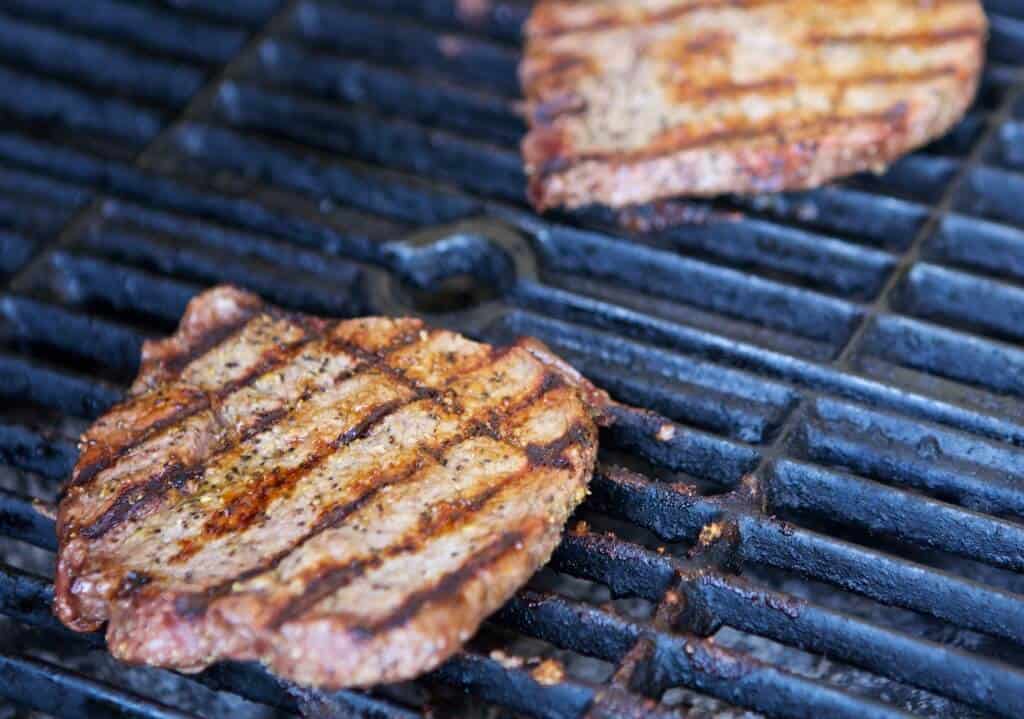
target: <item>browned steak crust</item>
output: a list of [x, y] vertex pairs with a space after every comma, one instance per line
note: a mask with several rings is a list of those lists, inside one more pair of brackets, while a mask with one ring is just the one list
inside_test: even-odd
[[145, 345], [141, 372], [127, 399], [109, 411], [82, 437], [82, 453], [60, 505], [55, 611], [62, 621], [76, 630], [93, 630], [108, 621], [108, 647], [120, 659], [196, 671], [221, 658], [257, 659], [291, 680], [333, 688], [404, 679], [432, 668], [449, 656], [551, 555], [569, 513], [583, 499], [596, 457], [595, 407], [607, 399], [537, 344], [498, 349], [408, 319], [368, 318], [343, 322], [285, 313], [233, 288], [221, 287], [193, 299], [174, 337]]
[[974, 95], [983, 61], [987, 21], [977, 0], [543, 0], [536, 5], [527, 26], [527, 49], [520, 69], [531, 130], [522, 144], [532, 200], [539, 209], [600, 203], [616, 207], [679, 195], [707, 196], [815, 187], [835, 177], [880, 167], [943, 133], [961, 117]]

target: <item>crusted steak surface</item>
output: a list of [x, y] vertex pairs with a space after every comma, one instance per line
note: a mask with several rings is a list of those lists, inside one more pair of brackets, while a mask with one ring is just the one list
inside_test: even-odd
[[432, 668], [456, 650], [550, 555], [570, 512], [583, 499], [596, 455], [595, 405], [604, 397], [535, 343], [499, 349], [409, 319], [369, 318], [341, 322], [285, 313], [233, 288], [221, 286], [192, 300], [175, 336], [145, 345], [140, 373], [126, 400], [113, 408], [82, 437], [82, 452], [58, 511], [59, 548], [55, 612], [72, 629], [93, 630], [108, 622], [108, 647], [120, 659], [197, 671], [220, 658], [255, 659], [298, 682], [337, 687], [403, 679]]
[[520, 70], [531, 130], [522, 144], [532, 200], [539, 209], [600, 203], [615, 207], [678, 195], [715, 195], [815, 187], [834, 177], [880, 167], [944, 132], [962, 116], [974, 94], [983, 61], [986, 20], [978, 0], [540, 0], [526, 25], [527, 48]]

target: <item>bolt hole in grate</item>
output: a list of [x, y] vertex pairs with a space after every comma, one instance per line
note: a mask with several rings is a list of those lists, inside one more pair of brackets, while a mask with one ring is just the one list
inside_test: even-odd
[[[527, 2], [324, 1], [102, 0], [7, 0], [0, 13], [0, 179], [0, 622], [0, 717], [37, 711], [65, 716], [331, 716], [750, 717], [1015, 717], [1024, 715], [1024, 421], [1024, 322], [1024, 161], [1019, 148], [1024, 120], [1024, 12], [1011, 0], [992, 0], [989, 58], [977, 102], [954, 132], [878, 175], [859, 176], [820, 190], [767, 197], [671, 202], [616, 214], [596, 207], [539, 218], [524, 203], [516, 67]], [[223, 664], [195, 676], [115, 664], [97, 635], [73, 636], [50, 616], [53, 526], [45, 511], [74, 462], [76, 435], [119, 396], [136, 371], [141, 341], [170, 331], [191, 296], [216, 282], [235, 282], [287, 307], [329, 315], [411, 311], [489, 341], [535, 334], [629, 405], [606, 434], [592, 492], [550, 563], [457, 656], [423, 680], [361, 692], [326, 693], [285, 685], [253, 665]]]

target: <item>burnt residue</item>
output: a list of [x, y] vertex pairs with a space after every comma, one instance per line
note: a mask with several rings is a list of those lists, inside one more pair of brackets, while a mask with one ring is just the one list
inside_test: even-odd
[[696, 583], [698, 593], [703, 594], [710, 603], [715, 603], [715, 594], [726, 593], [738, 597], [743, 601], [762, 606], [780, 612], [790, 619], [798, 619], [807, 605], [806, 601], [792, 595], [757, 588], [741, 577], [727, 576], [717, 572], [702, 572]]
[[720, 647], [707, 640], [694, 640], [686, 642], [683, 649], [688, 658], [693, 671], [713, 678], [734, 681], [741, 679], [749, 674], [760, 666], [758, 662], [745, 655], [736, 653]]

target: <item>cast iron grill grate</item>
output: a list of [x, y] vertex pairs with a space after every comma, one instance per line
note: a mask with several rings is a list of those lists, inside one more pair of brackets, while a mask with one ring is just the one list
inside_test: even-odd
[[[207, 716], [214, 708], [176, 698], [203, 685], [245, 697], [247, 710], [314, 711], [372, 717], [442, 716], [463, 689], [471, 702], [544, 717], [735, 716], [744, 708], [778, 717], [1024, 716], [1024, 414], [1024, 155], [1024, 13], [1010, 0], [993, 1], [989, 66], [975, 107], [952, 134], [879, 176], [861, 177], [816, 192], [710, 203], [675, 202], [618, 216], [598, 209], [539, 218], [524, 205], [515, 73], [518, 33], [529, 5], [512, 1], [245, 2], [100, 0], [88, 8], [61, 0], [6, 0], [0, 11], [0, 166], [0, 267], [5, 285], [0, 305], [0, 536], [0, 609], [18, 640], [0, 644], [0, 693], [19, 704], [62, 715]], [[621, 399], [658, 414], [624, 411], [608, 436], [593, 493], [547, 570], [502, 610], [468, 649], [422, 682], [365, 693], [300, 692], [247, 665], [222, 665], [189, 679], [145, 669], [134, 683], [64, 661], [64, 655], [102, 649], [102, 638], [64, 632], [49, 614], [53, 527], [32, 499], [52, 500], [75, 459], [75, 434], [115, 400], [134, 372], [141, 340], [169, 330], [195, 291], [222, 281], [237, 283], [291, 308], [343, 316], [407, 309], [491, 341], [529, 333], [543, 339]], [[490, 219], [414, 235], [421, 229], [482, 217]], [[527, 659], [540, 652], [564, 663], [535, 666]]]

